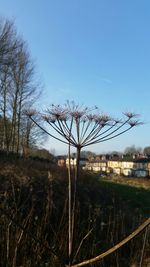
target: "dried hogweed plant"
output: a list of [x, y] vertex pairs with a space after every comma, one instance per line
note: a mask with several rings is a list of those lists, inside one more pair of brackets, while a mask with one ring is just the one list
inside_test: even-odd
[[[41, 126], [35, 118], [36, 111], [27, 111], [26, 113], [30, 118], [37, 126], [51, 137], [67, 145], [68, 145], [68, 154], [69, 164], [68, 173], [69, 181], [68, 185], [69, 191], [68, 193], [69, 197], [69, 242], [68, 263], [70, 267], [73, 259], [73, 254], [76, 254], [73, 250], [74, 236], [75, 212], [76, 205], [77, 183], [79, 177], [80, 157], [80, 153], [83, 148], [87, 146], [104, 142], [117, 137], [128, 131], [137, 125], [141, 124], [137, 118], [138, 115], [130, 112], [123, 113], [124, 118], [119, 119], [115, 119], [105, 114], [99, 112], [97, 107], [91, 108], [81, 106], [72, 102], [68, 102], [64, 105], [53, 105], [48, 109], [41, 116], [44, 122], [52, 129], [58, 134], [52, 134], [52, 131], [48, 131], [46, 127]], [[76, 148], [76, 165], [75, 172], [74, 189], [72, 193], [72, 185], [70, 169], [70, 148], [71, 146]]]

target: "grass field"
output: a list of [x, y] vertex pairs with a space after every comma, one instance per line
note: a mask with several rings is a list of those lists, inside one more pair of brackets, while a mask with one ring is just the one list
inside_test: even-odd
[[[18, 249], [17, 262], [18, 266], [37, 267], [42, 266], [47, 266], [54, 267], [58, 266], [54, 258], [47, 253], [40, 244], [35, 243], [29, 235], [22, 234], [20, 244], [17, 243], [18, 237], [21, 233], [21, 229], [14, 224], [9, 217], [13, 217], [21, 225], [27, 224], [27, 229], [35, 237], [37, 237], [56, 249], [66, 260], [68, 253], [67, 247], [68, 245], [67, 235], [68, 237], [68, 206], [67, 202], [68, 198], [68, 180], [67, 171], [47, 162], [19, 159], [15, 160], [0, 160], [0, 177], [1, 187], [0, 192], [2, 209], [10, 215], [4, 214], [0, 217], [1, 231], [0, 245], [3, 255], [0, 260], [0, 266], [5, 267], [9, 261], [9, 266], [13, 266], [12, 261], [15, 257], [15, 249]], [[150, 216], [150, 191], [149, 180], [132, 179], [115, 177], [111, 180], [107, 178], [100, 178], [97, 174], [93, 174], [82, 172], [78, 184], [78, 199], [76, 209], [76, 224], [75, 241], [74, 245], [77, 250], [81, 241], [91, 229], [91, 233], [83, 243], [80, 251], [77, 257], [77, 262], [91, 257], [112, 247], [135, 230], [142, 223]], [[139, 260], [139, 256], [141, 251], [141, 243], [143, 240], [143, 235], [139, 235], [135, 241], [128, 244], [116, 253], [105, 259], [105, 261], [96, 265], [102, 267], [114, 267], [118, 266], [125, 267], [130, 266], [128, 262]], [[10, 256], [7, 260], [6, 246], [8, 236], [11, 250], [9, 252]], [[147, 245], [147, 253], [144, 258], [148, 258], [150, 242], [148, 238]], [[49, 180], [47, 176], [49, 169], [53, 179]], [[39, 258], [36, 257], [40, 254]]]
[[117, 196], [118, 200], [122, 202], [126, 201], [128, 203], [129, 207], [136, 209], [136, 208], [141, 210], [142, 214], [147, 217], [150, 217], [150, 180], [146, 179], [134, 179], [136, 178], [131, 179], [127, 178], [120, 178], [108, 179], [102, 178], [104, 179], [99, 179], [100, 184], [104, 187], [104, 190], [110, 191], [111, 195], [113, 193], [112, 192]]

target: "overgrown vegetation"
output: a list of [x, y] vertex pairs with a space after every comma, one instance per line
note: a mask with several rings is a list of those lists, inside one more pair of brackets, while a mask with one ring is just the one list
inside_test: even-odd
[[[68, 185], [67, 170], [58, 168], [55, 164], [50, 162], [30, 159], [10, 158], [6, 156], [0, 162], [1, 203], [0, 232], [0, 266], [24, 266], [28, 267], [51, 266], [65, 266], [64, 262], [67, 262], [68, 256]], [[73, 262], [77, 262], [95, 256], [111, 247], [129, 234], [150, 215], [149, 203], [149, 190], [139, 189], [127, 186], [110, 183], [97, 179], [95, 175], [91, 175], [82, 172], [78, 187], [78, 198], [76, 210], [76, 223], [74, 249]], [[128, 244], [112, 255], [92, 266], [113, 267], [119, 266], [124, 267], [140, 261], [141, 252], [143, 241], [143, 233]], [[150, 240], [148, 236], [146, 243], [146, 248], [144, 258], [146, 259], [150, 252]]]

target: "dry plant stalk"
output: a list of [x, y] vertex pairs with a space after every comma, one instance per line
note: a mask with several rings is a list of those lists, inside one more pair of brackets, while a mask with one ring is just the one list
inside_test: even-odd
[[[111, 254], [119, 249], [123, 246], [128, 242], [134, 238], [138, 235], [145, 229], [146, 229], [146, 233], [147, 233], [147, 229], [150, 224], [150, 218], [149, 218], [133, 232], [127, 237], [119, 243], [105, 252], [93, 258], [82, 262], [74, 265], [71, 265], [71, 267], [80, 267], [88, 265], [99, 261], [103, 259], [107, 256]], [[145, 243], [145, 237], [144, 239], [144, 245]], [[143, 257], [141, 258], [142, 260], [143, 262]]]
[[[133, 128], [133, 127], [142, 124], [136, 119], [137, 115], [130, 112], [124, 113], [124, 119], [115, 119], [105, 114], [99, 112], [97, 107], [91, 108], [81, 106], [72, 102], [67, 101], [66, 105], [53, 105], [42, 114], [40, 114], [44, 122], [51, 128], [49, 132], [46, 127], [44, 128], [36, 118], [37, 111], [33, 110], [26, 111], [26, 113], [33, 122], [42, 130], [51, 137], [67, 145], [68, 147], [68, 153], [69, 163], [68, 176], [69, 180], [68, 184], [69, 196], [69, 230], [68, 237], [69, 241], [68, 250], [68, 259], [69, 265], [70, 267], [75, 254], [74, 247], [73, 249], [74, 241], [75, 213], [76, 209], [77, 187], [77, 183], [79, 178], [80, 160], [80, 154], [82, 149], [90, 145], [96, 144], [110, 140], [119, 136]], [[72, 194], [72, 183], [70, 173], [70, 146], [76, 148], [76, 163], [74, 185], [74, 191]]]

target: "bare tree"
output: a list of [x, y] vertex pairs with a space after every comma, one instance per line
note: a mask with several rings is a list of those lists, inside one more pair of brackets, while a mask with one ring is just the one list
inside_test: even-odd
[[10, 65], [12, 61], [14, 52], [18, 46], [19, 45], [18, 41], [16, 37], [16, 31], [13, 22], [9, 20], [3, 19], [1, 17], [0, 22], [0, 68], [5, 65]]
[[16, 59], [12, 65], [11, 72], [12, 70], [12, 84], [11, 97], [12, 119], [12, 132], [11, 136], [12, 140], [12, 150], [17, 152], [18, 153], [20, 149], [21, 141], [21, 131], [22, 121], [23, 109], [27, 106], [32, 105], [37, 95], [37, 88], [33, 85], [34, 67], [29, 54], [26, 46], [24, 42], [22, 42], [22, 45], [17, 50], [16, 55]]
[[10, 67], [6, 66], [2, 68], [4, 69], [0, 72], [0, 110], [2, 123], [1, 126], [1, 149], [6, 150], [4, 149], [8, 150], [9, 142], [9, 125], [10, 127], [8, 120], [8, 105], [9, 89], [10, 81], [9, 72], [9, 68]]
[[142, 148], [140, 147], [136, 147], [133, 145], [129, 147], [127, 147], [125, 148], [124, 153], [124, 154], [133, 155], [137, 155], [141, 153], [142, 153]]
[[10, 66], [11, 66], [14, 59], [14, 55], [18, 46], [20, 46], [19, 40], [18, 42], [16, 31], [13, 22], [12, 22], [8, 20], [1, 19], [0, 22], [0, 113], [2, 117], [3, 122], [1, 132], [2, 134], [1, 139], [2, 137], [1, 149], [5, 149], [8, 150], [9, 142], [9, 131], [10, 125], [8, 119], [8, 100], [9, 96], [11, 79], [10, 76]]
[[1, 127], [0, 143], [1, 149], [8, 151], [12, 151], [18, 153], [23, 150], [25, 146], [32, 142], [28, 139], [35, 139], [30, 135], [34, 132], [33, 130], [35, 127], [24, 115], [23, 109], [33, 106], [33, 105], [39, 97], [41, 91], [39, 82], [36, 81], [35, 76], [35, 68], [27, 47], [26, 43], [18, 36], [14, 25], [11, 21], [5, 20], [1, 20], [0, 23], [0, 105]]
[[[70, 267], [73, 259], [73, 254], [75, 254], [74, 247], [74, 235], [75, 213], [76, 206], [77, 184], [79, 176], [80, 162], [80, 155], [82, 148], [91, 145], [96, 144], [110, 140], [119, 136], [133, 128], [133, 127], [142, 124], [136, 119], [137, 115], [130, 112], [124, 114], [124, 119], [114, 119], [109, 116], [105, 114], [99, 114], [97, 107], [91, 108], [83, 107], [73, 102], [67, 102], [64, 106], [57, 105], [53, 105], [43, 114], [41, 116], [46, 124], [51, 128], [51, 133], [39, 123], [35, 118], [36, 111], [27, 111], [27, 114], [34, 123], [42, 130], [51, 137], [69, 146], [68, 153], [70, 159], [70, 146], [76, 147], [76, 164], [74, 186], [72, 183], [69, 170], [69, 254], [68, 261]], [[74, 189], [72, 193], [72, 185]], [[53, 135], [52, 130], [54, 130], [54, 134]]]

